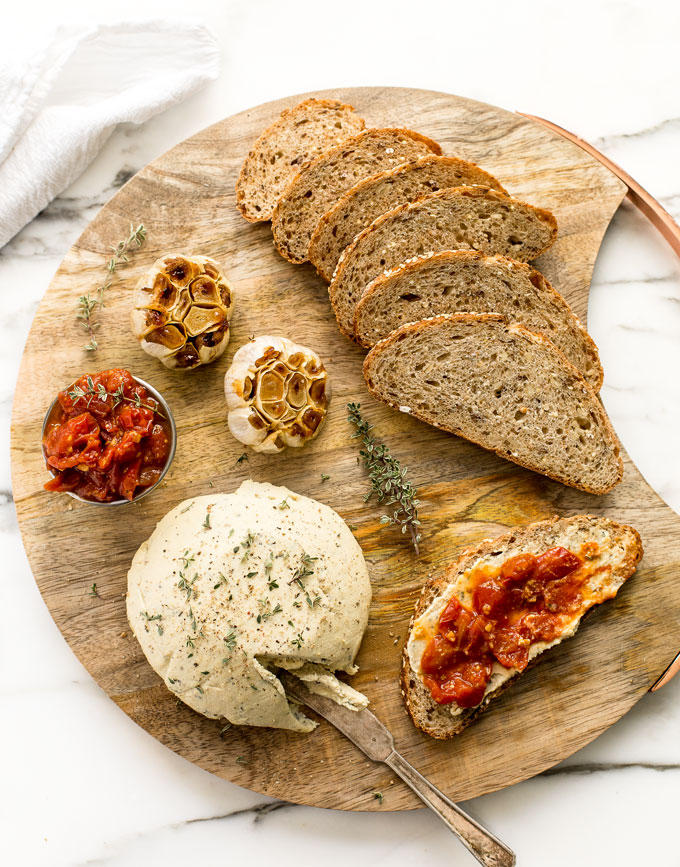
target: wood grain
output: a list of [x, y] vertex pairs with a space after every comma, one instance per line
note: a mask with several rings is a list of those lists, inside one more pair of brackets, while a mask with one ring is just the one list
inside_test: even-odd
[[[37, 312], [22, 361], [13, 411], [12, 467], [17, 513], [33, 573], [55, 621], [80, 660], [116, 703], [155, 738], [203, 768], [256, 791], [295, 802], [353, 810], [399, 810], [420, 805], [384, 766], [372, 764], [325, 722], [311, 735], [234, 727], [219, 737], [221, 726], [178, 704], [148, 665], [125, 620], [126, 573], [134, 552], [164, 513], [186, 496], [232, 490], [246, 477], [278, 483], [328, 503], [353, 525], [368, 562], [374, 590], [372, 613], [353, 684], [369, 696], [374, 711], [391, 729], [402, 754], [454, 800], [469, 798], [530, 777], [579, 749], [623, 715], [660, 675], [680, 645], [680, 519], [650, 490], [628, 458], [623, 483], [607, 496], [598, 498], [551, 482], [372, 401], [361, 378], [362, 351], [337, 333], [325, 289], [310, 266], [294, 267], [280, 258], [273, 248], [269, 226], [246, 224], [235, 207], [234, 183], [242, 158], [263, 127], [302, 97], [292, 97], [230, 117], [177, 146], [141, 171], [106, 205], [63, 260]], [[441, 568], [464, 546], [528, 521], [578, 512], [603, 514], [638, 527], [646, 549], [642, 566], [617, 599], [593, 613], [576, 637], [522, 678], [487, 714], [452, 742], [435, 742], [412, 727], [399, 696], [398, 671], [407, 622], [422, 581]], [[621, 183], [578, 148], [522, 118], [487, 105], [444, 94], [400, 89], [361, 88], [323, 93], [353, 103], [371, 125], [411, 126], [442, 143], [445, 153], [471, 158], [498, 177], [513, 195], [555, 211], [561, 229], [556, 245], [537, 264], [585, 319], [589, 282], [602, 237], [626, 190]], [[123, 364], [162, 391], [176, 416], [179, 438], [176, 460], [160, 490], [138, 503], [119, 509], [99, 509], [42, 491], [46, 475], [40, 452], [40, 424], [54, 393], [84, 372]], [[334, 393], [329, 420], [321, 436], [305, 449], [274, 456], [254, 455], [237, 466], [243, 448], [228, 434], [221, 380], [233, 354], [252, 334], [279, 333], [317, 349], [328, 366]], [[224, 357], [212, 365], [192, 372], [169, 371], [141, 351], [127, 328], [132, 289], [137, 278], [161, 253], [172, 251], [208, 254], [224, 264], [237, 292], [231, 343]], [[422, 499], [423, 554], [417, 559], [398, 533], [380, 526], [381, 507], [363, 502], [367, 482], [346, 420], [345, 403], [360, 400], [368, 418], [407, 466]], [[101, 349], [94, 361], [81, 350], [85, 337], [72, 316], [78, 295], [99, 284], [110, 245], [125, 236], [130, 221], [144, 221], [149, 241], [116, 279], [102, 317]], [[87, 596], [94, 581], [102, 598]]]

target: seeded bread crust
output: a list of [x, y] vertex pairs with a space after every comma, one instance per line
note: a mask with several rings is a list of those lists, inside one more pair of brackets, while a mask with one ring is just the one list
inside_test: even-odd
[[442, 250], [475, 249], [488, 254], [500, 254], [524, 262], [533, 260], [551, 246], [557, 236], [557, 222], [551, 213], [485, 187], [464, 186], [442, 190], [397, 207], [379, 217], [361, 232], [342, 253], [329, 288], [329, 295], [340, 330], [352, 339], [355, 308], [367, 285], [379, 275], [417, 256]]
[[361, 132], [365, 126], [363, 118], [359, 117], [352, 106], [335, 100], [308, 99], [289, 109], [283, 111], [278, 119], [260, 134], [243, 163], [236, 185], [237, 205], [243, 217], [250, 222], [270, 221], [277, 200], [302, 167], [320, 153]]
[[[445, 589], [474, 564], [476, 560], [496, 551], [507, 552], [509, 557], [520, 552], [528, 543], [538, 543], [546, 549], [562, 543], [566, 528], [574, 527], [584, 533], [584, 541], [603, 529], [612, 535], [612, 549], [618, 546], [624, 549], [624, 556], [613, 570], [613, 578], [620, 587], [633, 573], [643, 554], [641, 539], [636, 530], [608, 519], [589, 515], [579, 515], [568, 518], [554, 518], [514, 529], [509, 533], [494, 539], [488, 539], [463, 551], [441, 576], [433, 578], [424, 585], [410, 622], [402, 657], [401, 690], [409, 715], [419, 729], [436, 739], [451, 739], [469, 725], [520, 676], [518, 672], [493, 692], [488, 693], [479, 706], [465, 710], [455, 718], [446, 707], [435, 703], [428, 690], [412, 669], [407, 650], [408, 640], [416, 620]], [[527, 670], [544, 657], [539, 654], [529, 665]], [[598, 606], [593, 606], [588, 613]]]
[[[363, 371], [368, 390], [377, 399], [438, 428], [464, 438], [504, 458], [564, 484], [594, 494], [606, 494], [622, 480], [623, 468], [619, 442], [599, 399], [582, 375], [547, 338], [497, 314], [458, 313], [438, 316], [403, 326], [375, 345], [364, 360]], [[435, 364], [425, 353], [429, 339], [433, 353], [446, 353], [448, 364], [435, 355]], [[505, 367], [500, 367], [493, 356], [506, 355]], [[455, 358], [461, 346], [465, 346], [465, 357]], [[444, 383], [432, 380], [440, 376]]]
[[412, 130], [397, 128], [367, 129], [367, 130], [322, 154], [305, 166], [290, 183], [278, 201], [272, 216], [272, 230], [276, 248], [283, 257], [296, 264], [307, 261], [309, 242], [319, 220], [347, 190], [363, 178], [431, 153], [441, 155], [441, 147], [434, 141]]
[[363, 346], [370, 347], [403, 325], [440, 314], [464, 312], [480, 313], [491, 312], [499, 313], [549, 338], [581, 372], [596, 392], [601, 389], [603, 373], [596, 345], [566, 302], [542, 274], [529, 266], [501, 256], [488, 256], [480, 252], [459, 250], [425, 254], [376, 277], [366, 288], [355, 310], [354, 321], [354, 338]]
[[364, 179], [351, 188], [319, 221], [310, 241], [308, 256], [322, 278], [330, 283], [337, 263], [344, 248], [350, 244], [359, 233], [375, 219], [396, 206], [444, 188], [474, 185], [480, 185], [506, 193], [499, 181], [473, 163], [459, 158], [430, 155]]

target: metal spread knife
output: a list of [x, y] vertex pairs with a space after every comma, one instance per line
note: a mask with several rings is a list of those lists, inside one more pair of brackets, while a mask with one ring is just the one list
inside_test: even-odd
[[345, 708], [330, 699], [311, 693], [304, 684], [292, 675], [280, 671], [279, 676], [289, 698], [310, 708], [333, 725], [373, 761], [384, 763], [394, 771], [430, 809], [434, 811], [484, 867], [513, 867], [516, 863], [515, 854], [497, 838], [469, 816], [416, 770], [396, 751], [392, 734], [368, 708], [356, 711]]
[[[581, 148], [607, 168], [627, 186], [627, 196], [630, 200], [662, 235], [677, 255], [680, 256], [680, 227], [659, 202], [623, 169], [585, 140], [552, 122], [540, 117], [520, 112], [516, 113], [545, 127]], [[650, 688], [650, 692], [656, 691], [668, 683], [680, 670], [680, 653], [678, 653], [658, 679]]]

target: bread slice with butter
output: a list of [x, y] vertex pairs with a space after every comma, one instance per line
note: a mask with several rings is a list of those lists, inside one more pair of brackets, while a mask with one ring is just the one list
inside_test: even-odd
[[[423, 678], [422, 665], [427, 641], [436, 633], [442, 612], [454, 596], [465, 607], [470, 608], [471, 590], [477, 570], [482, 570], [485, 576], [493, 574], [512, 558], [528, 554], [538, 557], [558, 546], [581, 556], [580, 574], [582, 603], [565, 617], [562, 630], [554, 640], [531, 642], [528, 652], [529, 666], [539, 659], [541, 653], [574, 635], [586, 613], [594, 607], [615, 596], [623, 584], [634, 572], [643, 552], [639, 535], [633, 528], [602, 517], [578, 515], [567, 518], [555, 518], [514, 529], [507, 534], [464, 550], [442, 575], [431, 580], [424, 586], [409, 627], [409, 633], [403, 656], [401, 681], [402, 693], [409, 715], [417, 727], [436, 739], [449, 739], [473, 722], [522, 673], [513, 667], [507, 668], [494, 661], [491, 677], [480, 702], [473, 707], [462, 707], [454, 701], [446, 704], [435, 701]], [[458, 641], [458, 636], [449, 634], [448, 640]]]
[[459, 314], [441, 315], [401, 327], [373, 347], [364, 360], [364, 377], [370, 392], [379, 400], [447, 432], [456, 434], [513, 462], [575, 488], [596, 494], [605, 494], [621, 481], [623, 470], [618, 441], [598, 397], [580, 373], [548, 339], [498, 314]]

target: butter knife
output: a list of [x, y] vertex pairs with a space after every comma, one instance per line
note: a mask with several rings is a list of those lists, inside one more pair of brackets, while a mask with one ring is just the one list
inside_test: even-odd
[[416, 770], [396, 751], [392, 734], [368, 709], [350, 710], [329, 699], [310, 692], [304, 684], [293, 676], [281, 671], [279, 676], [289, 698], [311, 709], [333, 725], [373, 761], [383, 762], [397, 774], [427, 806], [435, 812], [479, 862], [487, 867], [513, 867], [516, 863], [515, 854], [497, 838], [469, 816]]
[[[545, 127], [581, 148], [607, 168], [627, 186], [627, 197], [647, 218], [669, 244], [676, 254], [680, 256], [680, 227], [673, 218], [654, 197], [618, 165], [585, 140], [552, 122], [540, 117], [520, 112], [516, 113]], [[680, 670], [680, 653], [678, 653], [654, 684], [650, 688], [649, 692], [655, 692], [667, 684]]]

